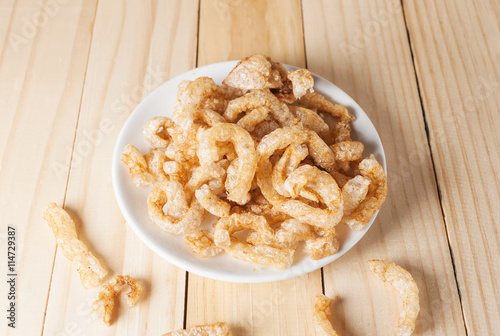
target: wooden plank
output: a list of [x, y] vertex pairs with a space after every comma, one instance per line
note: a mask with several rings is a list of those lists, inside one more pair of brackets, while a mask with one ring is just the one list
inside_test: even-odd
[[[319, 270], [309, 274], [285, 281], [263, 284], [237, 284], [210, 280], [190, 273], [188, 285], [187, 326], [225, 321], [231, 325], [236, 335], [309, 335], [312, 331], [312, 312], [309, 308], [313, 295], [321, 293], [321, 274]], [[300, 5], [299, 1], [215, 1], [202, 0], [201, 4], [200, 19], [200, 32], [198, 64], [201, 65], [233, 59], [238, 59], [259, 52], [267, 55], [275, 60], [299, 66], [305, 66]]]
[[455, 279], [430, 156], [402, 9], [399, 1], [379, 1], [359, 0], [347, 2], [338, 0], [334, 1], [303, 1], [305, 35], [308, 66], [310, 70], [324, 76], [341, 87], [357, 101], [375, 124], [384, 145], [388, 165], [389, 195], [372, 228], [353, 250], [324, 269], [324, 282], [326, 294], [332, 297], [338, 297], [338, 303], [333, 305], [334, 324], [341, 335], [388, 335], [397, 321], [397, 305], [392, 292], [369, 273], [366, 261], [373, 258], [381, 258], [396, 262], [412, 273], [420, 289], [421, 310], [414, 335], [464, 335], [465, 331]]
[[[4, 1], [0, 6], [0, 155], [0, 201], [2, 250], [6, 252], [7, 225], [16, 229], [16, 271], [8, 273], [17, 273], [15, 302], [16, 306], [16, 329], [9, 328], [4, 316], [0, 334], [33, 335], [41, 334], [55, 254], [55, 244], [52, 232], [40, 217], [43, 209], [50, 200], [63, 204], [69, 167], [65, 164], [66, 146], [70, 147], [73, 142], [91, 39], [91, 30], [95, 12], [95, 1], [73, 1], [71, 6], [59, 5], [48, 12], [45, 3], [33, 1]], [[3, 279], [0, 284], [2, 308], [6, 310], [11, 301], [7, 299], [8, 288], [6, 276], [7, 268], [4, 264]]]
[[500, 31], [498, 25], [500, 18], [498, 1], [481, 1], [460, 0], [430, 2], [404, 1], [406, 15], [429, 133], [436, 171], [449, 238], [453, 254], [466, 324], [470, 335], [493, 335], [500, 329], [500, 245], [499, 233], [500, 203], [499, 155], [500, 149], [500, 71], [498, 67], [500, 51]]
[[62, 254], [58, 250], [44, 329], [46, 335], [74, 334], [91, 335], [162, 334], [168, 330], [182, 327], [183, 321], [185, 290], [185, 272], [167, 263], [151, 251], [127, 226], [115, 202], [111, 184], [111, 158], [116, 138], [126, 118], [143, 97], [164, 81], [195, 66], [198, 1], [172, 1], [154, 2], [131, 2], [99, 1], [97, 11], [90, 55], [73, 155], [73, 163], [67, 189], [66, 206], [77, 216], [80, 236], [101, 259], [110, 271], [110, 275], [129, 274], [140, 280], [144, 287], [144, 294], [135, 308], [118, 307], [114, 314], [113, 324], [107, 328], [96, 322], [89, 321], [91, 302], [97, 298], [98, 289], [84, 290], [76, 273]]

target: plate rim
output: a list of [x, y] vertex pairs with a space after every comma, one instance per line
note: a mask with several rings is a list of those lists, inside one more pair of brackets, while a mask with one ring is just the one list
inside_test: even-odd
[[[168, 83], [177, 81], [191, 72], [195, 71], [199, 72], [211, 67], [224, 66], [231, 66], [232, 69], [240, 60], [234, 60], [214, 63], [191, 69], [171, 78], [160, 85], [145, 97], [141, 101], [128, 116], [122, 127], [116, 140], [112, 156], [111, 172], [113, 189], [118, 206], [128, 225], [147, 247], [168, 262], [183, 270], [208, 278], [225, 282], [240, 283], [263, 283], [279, 281], [310, 273], [331, 263], [339, 259], [352, 249], [365, 235], [372, 225], [378, 215], [379, 211], [374, 214], [370, 221], [362, 230], [358, 231], [359, 236], [354, 239], [351, 246], [340, 255], [335, 254], [313, 262], [315, 264], [310, 268], [296, 272], [288, 270], [284, 270], [279, 273], [268, 273], [254, 272], [257, 276], [243, 279], [243, 277], [237, 273], [222, 273], [209, 267], [201, 267], [188, 261], [175, 257], [166, 251], [146, 234], [134, 220], [122, 195], [123, 191], [120, 188], [120, 183], [117, 172], [121, 163], [121, 154], [123, 149], [119, 144], [123, 142], [125, 135], [124, 130], [129, 128], [132, 121], [132, 117], [162, 87]], [[352, 107], [364, 114], [373, 127], [376, 136], [381, 146], [378, 149], [378, 154], [377, 159], [387, 175], [387, 170], [385, 153], [382, 141], [373, 123], [366, 113], [357, 102], [344, 91], [336, 85], [323, 77], [314, 73], [312, 73], [316, 83], [316, 77], [327, 83], [344, 94], [353, 103]], [[282, 63], [288, 70], [300, 68], [289, 65]], [[261, 265], [248, 263], [256, 268]], [[337, 258], [328, 259], [335, 256]]]

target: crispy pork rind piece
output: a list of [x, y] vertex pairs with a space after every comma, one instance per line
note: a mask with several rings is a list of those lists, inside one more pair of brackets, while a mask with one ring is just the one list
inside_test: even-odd
[[419, 312], [420, 308], [418, 295], [419, 291], [417, 286], [413, 278], [410, 273], [398, 265], [382, 260], [369, 260], [368, 265], [372, 273], [376, 275], [381, 280], [390, 284], [398, 293], [399, 298], [403, 304], [399, 315], [397, 327], [395, 328], [394, 333], [397, 336], [407, 336], [411, 335], [415, 327], [415, 322]]
[[365, 159], [360, 162], [359, 167], [360, 174], [364, 177], [369, 179], [370, 181], [368, 192], [365, 198], [355, 209], [351, 214], [341, 220], [348, 225], [352, 230], [357, 231], [362, 230], [364, 226], [368, 223], [377, 210], [378, 211], [386, 198], [388, 187], [386, 175], [381, 165], [380, 165], [372, 154], [370, 157]]
[[169, 179], [165, 172], [163, 168], [164, 164], [168, 161], [168, 159], [162, 150], [156, 149], [152, 149], [149, 154], [144, 155], [144, 159], [145, 159], [147, 164], [148, 170], [154, 177], [156, 181], [165, 181]]
[[257, 172], [257, 181], [263, 195], [270, 203], [281, 211], [303, 222], [326, 228], [330, 228], [336, 225], [342, 217], [343, 209], [339, 187], [333, 178], [327, 173], [309, 165], [305, 168], [299, 167], [289, 185], [289, 192], [299, 193], [305, 187], [316, 192], [322, 201], [327, 205], [326, 209], [312, 206], [297, 199], [290, 199], [279, 194], [273, 186], [272, 180], [273, 166], [269, 159], [275, 151], [284, 149], [291, 145], [306, 144], [310, 155], [318, 165], [328, 170], [336, 165], [330, 148], [312, 131], [293, 126], [281, 128], [264, 137], [256, 148], [259, 155], [259, 162]]
[[336, 235], [334, 229], [329, 229], [327, 235], [324, 236], [306, 240], [306, 245], [304, 250], [311, 260], [318, 260], [334, 254], [338, 252], [340, 245], [339, 241]]
[[203, 208], [212, 214], [218, 217], [225, 217], [229, 216], [231, 205], [228, 203], [222, 200], [211, 190], [206, 183], [199, 188], [195, 192], [195, 196], [198, 201]]
[[297, 105], [311, 109], [317, 112], [323, 112], [327, 113], [336, 118], [350, 122], [354, 121], [355, 118], [348, 111], [345, 107], [339, 104], [335, 104], [331, 102], [326, 98], [322, 95], [317, 92], [307, 92], [297, 101]]
[[174, 115], [186, 110], [192, 110], [209, 109], [219, 113], [223, 113], [227, 106], [229, 100], [230, 100], [244, 93], [239, 90], [223, 86], [218, 86], [210, 77], [200, 77], [190, 82], [180, 84], [177, 96], [177, 100], [174, 109]]
[[204, 258], [208, 258], [213, 257], [221, 252], [222, 252], [222, 248], [216, 246], [211, 236], [212, 235], [207, 235], [204, 231], [200, 230], [195, 230], [195, 231], [185, 236], [184, 240], [191, 252], [196, 253], [199, 257]]
[[214, 324], [208, 325], [197, 326], [190, 329], [184, 330], [179, 330], [167, 333], [161, 336], [232, 336], [229, 326], [223, 322], [219, 322]]
[[143, 134], [148, 143], [154, 148], [166, 148], [170, 142], [170, 138], [169, 129], [173, 127], [174, 125], [172, 120], [166, 117], [155, 117], [147, 122], [143, 127]]
[[281, 101], [268, 90], [254, 90], [240, 97], [230, 101], [224, 114], [225, 119], [230, 122], [234, 122], [241, 113], [251, 111], [261, 107], [266, 107], [268, 112], [270, 113], [281, 126], [288, 126], [293, 124], [297, 121], [294, 117], [285, 103]]
[[100, 289], [97, 300], [93, 302], [92, 306], [91, 317], [93, 319], [101, 320], [105, 324], [109, 326], [111, 319], [114, 306], [114, 297], [127, 286], [131, 289], [126, 295], [126, 303], [129, 307], [133, 307], [139, 299], [142, 293], [142, 288], [139, 282], [129, 275], [118, 275], [112, 279]]
[[[167, 181], [156, 184], [151, 191], [147, 200], [149, 216], [162, 230], [172, 234], [186, 234], [196, 229], [201, 223], [205, 215], [205, 211], [196, 198], [194, 198], [189, 202], [183, 187], [178, 181]], [[162, 209], [167, 205], [167, 213]]]
[[330, 146], [335, 156], [336, 161], [357, 161], [362, 159], [362, 154], [364, 150], [364, 144], [358, 141], [343, 141], [334, 144]]
[[279, 99], [289, 104], [293, 103], [298, 99], [305, 95], [309, 91], [313, 92], [314, 81], [313, 77], [310, 71], [306, 69], [297, 69], [287, 73], [287, 79], [285, 82], [283, 87], [279, 89], [276, 95]]
[[318, 294], [315, 298], [314, 303], [313, 324], [314, 322], [315, 334], [317, 336], [338, 336], [338, 335], [331, 324], [329, 320], [329, 316], [331, 315], [331, 311], [330, 307], [333, 302], [333, 300], [322, 294]]
[[310, 226], [310, 225], [302, 223], [295, 219], [287, 219], [281, 223], [276, 227], [274, 236], [270, 242], [263, 241], [256, 232], [251, 232], [248, 236], [246, 241], [254, 245], [263, 244], [267, 244], [273, 247], [280, 248], [290, 248], [295, 250], [298, 246], [298, 242], [315, 239], [315, 236]]
[[45, 209], [43, 213], [43, 219], [47, 222], [53, 233], [56, 239], [57, 245], [62, 249], [63, 253], [68, 260], [72, 261], [80, 277], [83, 287], [87, 289], [92, 288], [102, 283], [103, 280], [107, 274], [107, 272], [100, 263], [98, 259], [90, 252], [84, 243], [77, 238], [76, 226], [74, 222], [67, 212], [54, 203], [50, 203]]
[[292, 105], [288, 105], [289, 109], [293, 115], [299, 118], [303, 126], [319, 134], [322, 134], [329, 131], [329, 127], [327, 123], [318, 115], [318, 113], [313, 110], [304, 107]]
[[133, 182], [137, 187], [141, 187], [154, 184], [155, 180], [155, 176], [149, 172], [147, 163], [145, 158], [135, 146], [127, 144], [124, 149], [121, 156], [121, 160], [126, 164], [128, 168]]
[[224, 85], [244, 90], [266, 89], [277, 88], [281, 88], [286, 77], [287, 71], [281, 64], [274, 62], [268, 57], [259, 54], [255, 54], [241, 60], [223, 81]]
[[258, 124], [259, 124], [267, 119], [269, 114], [270, 110], [267, 106], [261, 106], [252, 110], [240, 119], [236, 124], [249, 132], [253, 132]]
[[[214, 233], [214, 241], [217, 246], [223, 248], [226, 253], [234, 258], [249, 262], [272, 266], [278, 269], [285, 269], [290, 267], [293, 261], [294, 249], [284, 248], [276, 248], [269, 245], [264, 245], [272, 242], [274, 238], [274, 231], [269, 225], [264, 217], [249, 213], [235, 214], [228, 217], [222, 218], [216, 223]], [[231, 235], [242, 230], [251, 230], [257, 233], [259, 241], [264, 243], [262, 244], [253, 245], [247, 242], [243, 242]]]
[[226, 123], [222, 123], [216, 125], [200, 134], [199, 138], [198, 157], [202, 166], [216, 162], [222, 159], [219, 147], [219, 142], [231, 142], [238, 157], [233, 160], [227, 169], [227, 173], [225, 185], [228, 199], [239, 204], [246, 204], [250, 199], [250, 192], [252, 181], [254, 177], [257, 165], [257, 154], [255, 150], [254, 142], [250, 134], [242, 128], [234, 124]]
[[209, 126], [212, 126], [216, 124], [226, 122], [223, 116], [216, 112], [212, 110], [208, 109], [201, 109], [197, 110], [191, 109], [186, 109], [178, 111], [174, 112], [173, 120], [181, 129], [185, 131], [192, 127], [195, 122], [202, 122]]
[[344, 216], [350, 215], [366, 197], [370, 186], [371, 180], [361, 175], [359, 175], [346, 182], [342, 189], [342, 198], [344, 202]]

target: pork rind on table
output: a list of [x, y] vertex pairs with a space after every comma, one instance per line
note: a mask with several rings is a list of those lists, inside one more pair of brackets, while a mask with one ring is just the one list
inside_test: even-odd
[[218, 322], [218, 323], [207, 325], [196, 326], [192, 328], [188, 329], [179, 330], [167, 333], [161, 336], [231, 336], [232, 334], [229, 326], [224, 322]]
[[85, 244], [77, 238], [76, 226], [69, 214], [63, 209], [54, 203], [50, 203], [43, 212], [43, 218], [49, 225], [56, 239], [57, 244], [62, 250], [64, 255], [68, 260], [72, 261], [80, 277], [83, 287], [87, 289], [100, 285], [108, 273], [107, 272], [96, 257], [90, 252]]
[[419, 290], [413, 278], [410, 273], [400, 266], [387, 261], [374, 259], [368, 261], [368, 265], [372, 273], [381, 280], [391, 285], [398, 294], [399, 299], [401, 303], [401, 308], [396, 328], [393, 333], [397, 336], [410, 336], [415, 328], [415, 322], [420, 309], [419, 298]]
[[126, 302], [127, 306], [132, 307], [137, 303], [142, 293], [142, 288], [139, 282], [129, 275], [118, 275], [112, 279], [101, 288], [98, 295], [98, 299], [94, 301], [92, 305], [91, 318], [102, 321], [106, 325], [110, 325], [113, 310], [115, 303], [115, 296], [128, 286], [130, 290], [126, 295]]
[[[144, 136], [151, 149], [149, 153], [142, 154], [132, 144], [125, 147], [122, 157], [136, 186], [153, 186], [147, 201], [149, 215], [161, 230], [173, 234], [186, 235], [184, 239], [189, 249], [200, 257], [209, 258], [223, 252], [237, 259], [283, 269], [292, 266], [296, 249], [302, 249], [312, 259], [317, 260], [337, 253], [341, 243], [335, 233], [336, 224], [346, 225], [353, 230], [360, 230], [366, 225], [384, 201], [387, 191], [387, 181], [384, 171], [373, 156], [363, 159], [364, 144], [351, 138], [351, 124], [355, 119], [344, 106], [332, 102], [314, 90], [314, 78], [307, 69], [288, 71], [280, 64], [263, 55], [252, 55], [240, 61], [219, 86], [208, 76], [180, 83], [172, 118], [161, 116], [155, 117], [144, 126]], [[202, 222], [209, 213], [217, 218], [212, 228], [202, 227]]]
[[333, 300], [322, 294], [318, 294], [315, 298], [314, 303], [313, 322], [316, 336], [338, 336], [338, 334], [333, 328], [329, 320], [329, 316], [331, 315], [331, 311], [330, 307], [333, 302]]

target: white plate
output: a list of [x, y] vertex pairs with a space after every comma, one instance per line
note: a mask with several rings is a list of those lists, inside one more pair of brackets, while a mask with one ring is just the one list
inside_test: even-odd
[[[169, 262], [183, 269], [205, 277], [224, 281], [246, 283], [260, 283], [286, 279], [308, 273], [326, 265], [339, 258], [349, 250], [363, 237], [374, 221], [376, 214], [362, 231], [353, 232], [339, 226], [338, 233], [341, 244], [340, 250], [334, 255], [315, 261], [310, 260], [304, 253], [297, 249], [294, 263], [291, 268], [282, 271], [237, 260], [223, 254], [204, 260], [188, 250], [181, 236], [177, 236], [162, 232], [148, 217], [146, 198], [151, 188], [137, 188], [133, 185], [127, 168], [121, 161], [121, 150], [128, 144], [133, 144], [144, 154], [149, 152], [149, 147], [142, 135], [142, 127], [147, 121], [156, 116], [172, 116], [173, 108], [176, 98], [178, 84], [184, 80], [193, 80], [202, 76], [212, 77], [219, 85], [238, 61], [229, 61], [209, 65], [189, 71], [164, 83], [140, 103], [132, 113], [124, 125], [115, 145], [112, 163], [112, 179], [117, 202], [128, 224], [147, 246]], [[353, 137], [365, 144], [365, 155], [373, 153], [386, 171], [385, 157], [381, 141], [374, 126], [358, 104], [339, 88], [321, 77], [314, 75], [315, 83], [315, 90], [337, 103], [344, 105], [357, 117], [353, 125]], [[296, 68], [287, 65], [288, 70]]]

